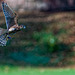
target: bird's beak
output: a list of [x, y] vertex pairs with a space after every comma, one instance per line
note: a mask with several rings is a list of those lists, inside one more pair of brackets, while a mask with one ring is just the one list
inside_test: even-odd
[[23, 26], [24, 30], [26, 27], [27, 26]]

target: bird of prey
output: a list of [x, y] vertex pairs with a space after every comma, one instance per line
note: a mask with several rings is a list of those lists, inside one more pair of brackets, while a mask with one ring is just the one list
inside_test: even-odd
[[8, 39], [10, 39], [9, 35], [13, 33], [15, 33], [19, 31], [24, 28], [24, 29], [27, 28], [23, 25], [18, 25], [17, 20], [17, 14], [14, 12], [16, 11], [14, 11], [10, 8], [6, 2], [2, 2], [2, 7], [5, 18], [6, 22], [7, 29], [0, 28], [0, 46], [6, 46], [7, 40]]

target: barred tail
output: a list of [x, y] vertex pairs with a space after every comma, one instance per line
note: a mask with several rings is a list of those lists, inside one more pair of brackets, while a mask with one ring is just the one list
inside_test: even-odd
[[0, 46], [6, 46], [7, 40], [7, 34], [4, 34], [0, 36]]

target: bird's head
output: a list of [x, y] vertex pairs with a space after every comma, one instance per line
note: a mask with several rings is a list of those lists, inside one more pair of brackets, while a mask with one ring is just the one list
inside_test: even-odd
[[20, 25], [20, 29], [25, 29], [27, 27], [24, 25]]

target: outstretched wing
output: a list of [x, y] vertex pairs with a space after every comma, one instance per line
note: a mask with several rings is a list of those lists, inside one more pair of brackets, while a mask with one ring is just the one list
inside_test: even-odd
[[13, 25], [17, 25], [17, 14], [8, 6], [6, 2], [2, 2], [2, 6], [5, 17], [6, 21], [7, 28], [9, 31], [10, 27], [12, 27]]
[[7, 34], [7, 29], [0, 28], [0, 46], [6, 46], [7, 40], [7, 35], [6, 32]]
[[0, 36], [0, 46], [6, 46], [7, 40], [7, 35], [5, 34], [1, 35]]
[[7, 29], [0, 28], [0, 36], [6, 33], [7, 33]]

